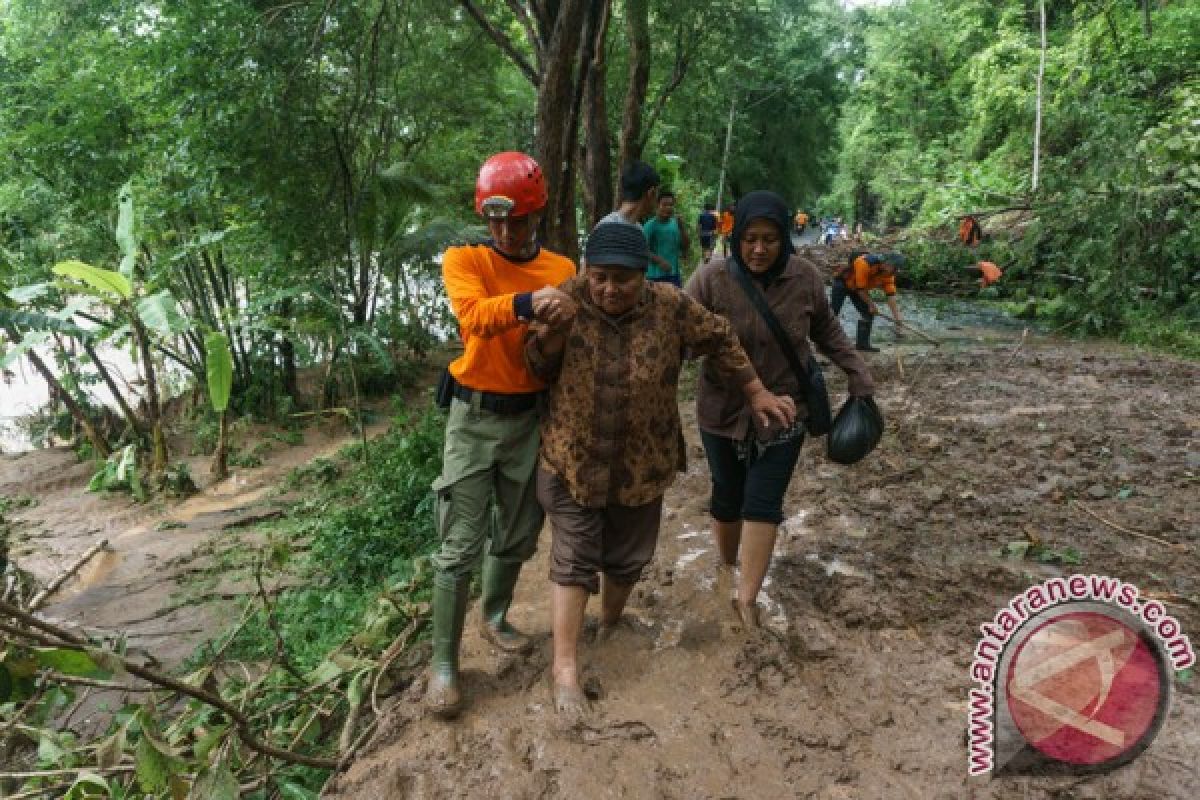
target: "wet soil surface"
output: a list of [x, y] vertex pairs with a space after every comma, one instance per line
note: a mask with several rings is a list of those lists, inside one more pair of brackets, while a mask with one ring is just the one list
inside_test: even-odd
[[[227, 627], [239, 601], [259, 591], [253, 576], [254, 545], [262, 538], [253, 531], [254, 522], [281, 514], [290, 497], [276, 491], [290, 470], [320, 457], [332, 457], [353, 438], [339, 422], [309, 426], [300, 445], [291, 446], [272, 440], [257, 448], [264, 462], [259, 468], [231, 468], [231, 477], [215, 485], [208, 481], [209, 457], [180, 457], [203, 490], [181, 501], [137, 504], [126, 494], [96, 494], [83, 491], [95, 467], [90, 463], [80, 463], [73, 452], [63, 448], [0, 456], [0, 497], [33, 499], [35, 503], [10, 513], [12, 557], [42, 586], [50, 582], [98, 541], [107, 540], [108, 546], [93, 557], [43, 607], [42, 614], [52, 620], [125, 639], [131, 648], [171, 667], [179, 665], [202, 642]], [[381, 432], [387, 425], [377, 423], [370, 431]]]
[[[827, 461], [821, 441], [807, 443], [784, 506], [787, 514], [763, 599], [768, 633], [748, 638], [734, 627], [727, 597], [713, 585], [715, 558], [706, 516], [709, 482], [690, 403], [682, 403], [690, 466], [669, 492], [656, 560], [632, 598], [626, 626], [600, 645], [587, 633], [580, 651], [592, 709], [581, 724], [567, 725], [553, 713], [549, 683], [548, 530], [521, 580], [511, 618], [538, 640], [530, 654], [518, 657], [498, 653], [477, 636], [475, 611], [469, 617], [463, 657], [468, 708], [455, 723], [428, 718], [421, 712], [421, 680], [392, 700], [378, 731], [347, 770], [332, 779], [324, 797], [367, 800], [483, 796], [511, 798], [1195, 798], [1200, 784], [1200, 684], [1177, 682], [1170, 715], [1150, 749], [1126, 767], [1098, 776], [967, 778], [966, 721], [969, 664], [982, 624], [1024, 588], [1055, 574], [1096, 573], [1125, 578], [1164, 603], [1196, 643], [1200, 636], [1200, 444], [1200, 365], [1110, 347], [1021, 334], [1021, 324], [980, 318], [973, 309], [901, 297], [906, 316], [947, 343], [937, 349], [911, 336], [898, 343], [881, 330], [871, 360], [889, 430], [876, 453], [852, 468]], [[55, 619], [124, 633], [168, 664], [178, 663], [196, 643], [229, 627], [222, 599], [254, 591], [245, 570], [213, 570], [244, 530], [235, 526], [276, 508], [269, 491], [293, 465], [333, 452], [347, 440], [337, 431], [267, 458], [269, 463], [167, 510], [80, 492], [89, 471], [66, 453], [44, 452], [0, 458], [0, 495], [34, 495], [38, 504], [16, 512], [20, 563], [46, 581], [102, 535], [114, 549], [92, 562], [45, 609]], [[1013, 543], [1037, 543], [1054, 564], [1002, 554]], [[835, 407], [844, 393], [844, 378], [827, 368]]]
[[[768, 633], [748, 638], [734, 627], [728, 597], [714, 587], [715, 558], [706, 512], [709, 482], [690, 404], [682, 404], [691, 466], [670, 491], [655, 564], [635, 591], [626, 628], [599, 645], [588, 632], [580, 651], [592, 709], [580, 725], [567, 725], [553, 712], [549, 680], [548, 531], [543, 531], [539, 556], [523, 572], [512, 619], [539, 638], [530, 656], [512, 657], [491, 649], [474, 631], [478, 618], [469, 615], [463, 655], [469, 707], [456, 722], [443, 722], [422, 714], [420, 680], [393, 703], [374, 738], [348, 769], [328, 784], [325, 798], [428, 798], [486, 796], [513, 798], [1194, 798], [1200, 785], [1200, 708], [1196, 682], [1177, 683], [1171, 713], [1150, 749], [1131, 764], [1101, 776], [967, 778], [966, 719], [969, 666], [980, 628], [1018, 592], [1053, 575], [1098, 573], [1128, 580], [1167, 605], [1196, 643], [1200, 640], [1200, 448], [1197, 444], [1200, 366], [1092, 344], [1020, 336], [1020, 330], [973, 329], [965, 318], [949, 344], [936, 349], [908, 339], [870, 357], [889, 429], [880, 448], [863, 463], [847, 469], [825, 459], [822, 442], [808, 442], [788, 494], [784, 524], [765, 592]], [[1002, 555], [1012, 542], [1037, 543], [1052, 563]], [[835, 405], [845, 391], [841, 373], [829, 370]]]

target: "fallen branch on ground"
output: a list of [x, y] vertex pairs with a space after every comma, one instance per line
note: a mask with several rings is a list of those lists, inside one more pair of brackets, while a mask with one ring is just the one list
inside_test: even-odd
[[1030, 329], [1028, 327], [1024, 328], [1020, 339], [1017, 345], [1010, 354], [1004, 365], [1004, 368], [1009, 367], [1025, 343], [1027, 339]]
[[877, 312], [877, 315], [887, 320], [897, 327], [901, 327], [913, 332], [930, 342], [936, 346], [940, 346], [942, 342], [927, 334], [908, 323], [904, 321], [896, 319], [883, 312]]
[[[291, 763], [325, 769], [333, 769], [340, 763], [336, 759], [308, 756], [273, 746], [257, 738], [252, 731], [249, 718], [237, 707], [208, 690], [185, 683], [175, 678], [139, 664], [111, 651], [104, 651], [108, 658], [119, 664], [129, 673], [146, 681], [200, 701], [225, 713], [233, 723], [239, 738], [247, 747], [263, 755]], [[28, 639], [53, 647], [64, 647], [86, 651], [95, 649], [89, 641], [73, 632], [43, 620], [9, 603], [0, 601], [0, 614], [19, 621], [35, 630], [27, 630], [0, 622], [0, 630], [17, 637]]]
[[137, 768], [133, 765], [119, 765], [111, 767], [82, 767], [78, 768], [20, 772], [0, 772], [0, 778], [21, 779], [28, 779], [48, 777], [59, 777], [77, 775], [83, 771], [100, 774], [132, 772]]
[[1151, 535], [1134, 531], [1119, 525], [1101, 516], [1089, 508], [1078, 500], [1071, 500], [1071, 505], [1078, 508], [1088, 515], [1100, 522], [1113, 529], [1128, 535], [1154, 542], [1158, 544], [1174, 548], [1179, 547], [1177, 544]]
[[31, 599], [28, 608], [32, 611], [38, 610], [46, 601], [56, 591], [71, 577], [76, 573], [97, 553], [108, 547], [108, 539], [104, 538], [96, 542], [65, 570], [48, 584]]

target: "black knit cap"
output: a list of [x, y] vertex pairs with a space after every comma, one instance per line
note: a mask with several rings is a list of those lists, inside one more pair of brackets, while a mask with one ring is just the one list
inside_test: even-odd
[[649, 262], [649, 252], [645, 237], [640, 227], [618, 222], [599, 224], [591, 233], [585, 246], [585, 258], [588, 266], [607, 267], [618, 267], [642, 271], [647, 270]]

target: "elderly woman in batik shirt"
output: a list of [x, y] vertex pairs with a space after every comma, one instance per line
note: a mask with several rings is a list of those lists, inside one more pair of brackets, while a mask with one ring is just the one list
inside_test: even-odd
[[631, 590], [655, 551], [664, 493], [685, 461], [676, 393], [684, 351], [708, 356], [733, 385], [740, 386], [749, 407], [765, 424], [791, 425], [795, 412], [794, 401], [765, 390], [727, 321], [672, 286], [647, 282], [648, 249], [642, 233], [633, 225], [605, 224], [593, 230], [585, 250], [587, 270], [560, 286], [578, 306], [574, 321], [565, 330], [534, 324], [526, 339], [526, 360], [532, 372], [549, 384], [549, 410], [543, 421], [537, 487], [538, 497], [552, 524], [551, 563], [555, 704], [560, 713], [579, 714], [588, 704], [578, 682], [577, 643], [589, 594], [601, 593], [601, 633], [617, 623]]

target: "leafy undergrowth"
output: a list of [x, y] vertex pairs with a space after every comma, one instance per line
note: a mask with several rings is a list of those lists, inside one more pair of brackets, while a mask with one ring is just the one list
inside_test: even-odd
[[[398, 416], [389, 432], [366, 445], [349, 447], [338, 461], [320, 460], [293, 473], [288, 483], [305, 497], [268, 529], [267, 545], [254, 561], [255, 578], [262, 590], [231, 628], [196, 651], [172, 688], [167, 677], [126, 653], [122, 643], [87, 641], [70, 632], [47, 629], [3, 600], [0, 616], [12, 619], [0, 657], [0, 757], [11, 769], [0, 779], [0, 794], [6, 797], [127, 798], [298, 800], [316, 797], [331, 768], [356, 749], [374, 727], [382, 699], [404, 688], [419, 667], [420, 655], [410, 646], [421, 637], [427, 616], [430, 578], [426, 557], [435, 544], [431, 484], [440, 469], [443, 419], [428, 409], [417, 416]], [[129, 703], [113, 711], [108, 729], [91, 738], [69, 726], [69, 712], [88, 690], [133, 684], [163, 688], [122, 697]], [[265, 587], [300, 577], [299, 586], [274, 594]]]

